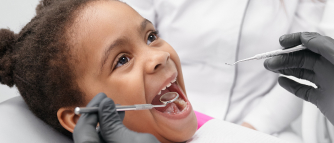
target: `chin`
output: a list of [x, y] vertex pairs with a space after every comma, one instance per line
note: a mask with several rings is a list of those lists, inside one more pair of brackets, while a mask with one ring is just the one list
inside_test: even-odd
[[[167, 131], [162, 128], [160, 128], [160, 131], [153, 133], [158, 140], [163, 143], [171, 143], [180, 142], [184, 142], [192, 138], [192, 137], [195, 133], [197, 130], [197, 120], [198, 119], [194, 118], [184, 126], [180, 127], [175, 127], [178, 129], [174, 130], [173, 130], [174, 128], [171, 129]], [[195, 116], [195, 115], [192, 111], [193, 116]]]

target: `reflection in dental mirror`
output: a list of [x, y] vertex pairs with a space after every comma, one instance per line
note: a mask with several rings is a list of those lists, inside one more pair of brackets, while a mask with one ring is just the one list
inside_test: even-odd
[[165, 94], [160, 97], [160, 102], [164, 103], [165, 104], [171, 103], [178, 99], [179, 95], [178, 93], [174, 92], [169, 92]]

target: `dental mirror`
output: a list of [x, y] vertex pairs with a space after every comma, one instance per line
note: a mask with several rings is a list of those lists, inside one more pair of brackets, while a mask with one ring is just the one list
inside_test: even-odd
[[179, 95], [177, 92], [169, 92], [167, 93], [166, 93], [160, 97], [160, 102], [165, 103], [163, 104], [168, 104], [173, 102], [178, 99]]

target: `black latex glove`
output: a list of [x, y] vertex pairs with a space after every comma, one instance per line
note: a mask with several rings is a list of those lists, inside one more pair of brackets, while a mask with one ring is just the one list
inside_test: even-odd
[[302, 44], [309, 49], [275, 57], [265, 60], [264, 64], [265, 68], [271, 71], [282, 74], [294, 76], [298, 78], [305, 79], [314, 83], [315, 83], [318, 88], [316, 88], [298, 83], [285, 77], [279, 77], [278, 81], [281, 86], [290, 92], [303, 99], [312, 103], [316, 105], [324, 115], [328, 118], [330, 122], [334, 125], [334, 56], [334, 41], [331, 37], [322, 36], [317, 33], [302, 32], [304, 33], [297, 33], [289, 34], [285, 35], [280, 38], [280, 43], [283, 47], [288, 48]]
[[[110, 143], [155, 143], [159, 142], [153, 135], [146, 133], [138, 133], [130, 130], [123, 125], [122, 121], [124, 117], [124, 112], [117, 112], [116, 107], [112, 99], [108, 98], [104, 93], [100, 93], [94, 97], [89, 103], [86, 107], [99, 107], [98, 113], [82, 114], [77, 123], [74, 130], [73, 134], [73, 138], [75, 143], [99, 143], [103, 142]], [[97, 133], [96, 128], [98, 121], [100, 127], [100, 131], [101, 132]]]

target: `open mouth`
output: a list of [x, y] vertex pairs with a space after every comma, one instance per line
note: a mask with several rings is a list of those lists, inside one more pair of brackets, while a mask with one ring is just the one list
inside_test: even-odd
[[160, 97], [164, 94], [170, 92], [177, 92], [179, 95], [178, 99], [173, 102], [168, 104], [164, 107], [160, 107], [154, 108], [158, 111], [167, 114], [175, 115], [176, 114], [180, 114], [186, 109], [188, 105], [188, 101], [178, 85], [176, 81], [176, 79], [175, 79], [164, 88], [160, 91], [158, 95], [157, 94], [153, 100], [152, 100], [151, 104], [156, 105], [161, 105], [165, 103], [160, 102]]

